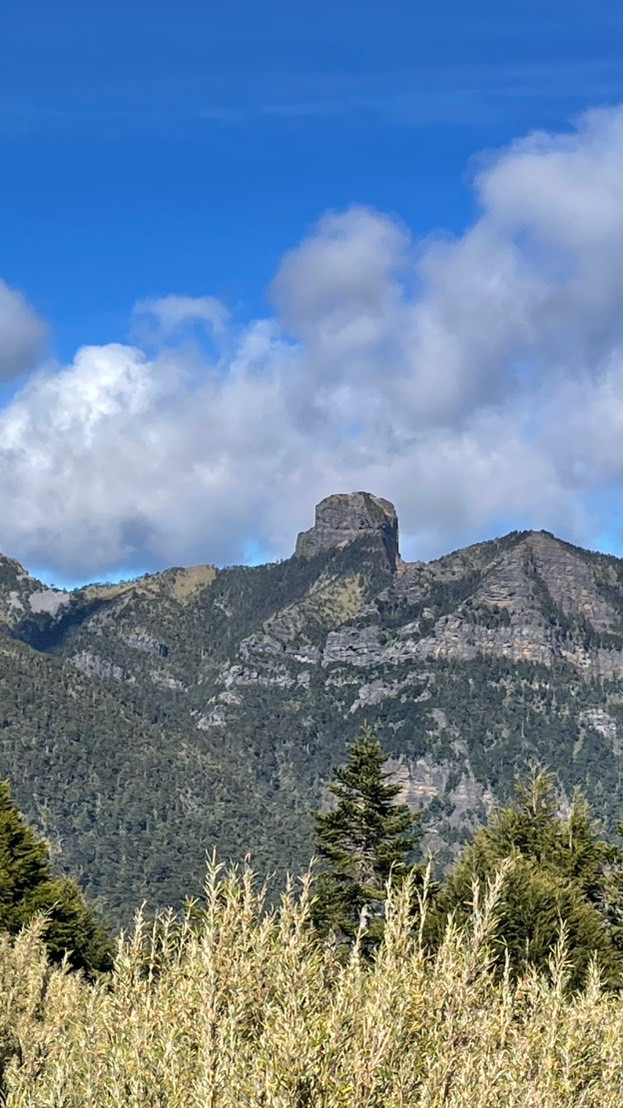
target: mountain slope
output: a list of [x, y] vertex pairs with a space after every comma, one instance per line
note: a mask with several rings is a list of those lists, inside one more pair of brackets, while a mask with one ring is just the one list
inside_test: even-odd
[[508, 796], [515, 773], [534, 757], [556, 768], [566, 793], [580, 783], [610, 828], [623, 809], [623, 561], [570, 546], [545, 533], [515, 533], [456, 552], [430, 563], [404, 563], [398, 553], [398, 524], [392, 504], [365, 493], [329, 497], [318, 506], [315, 525], [299, 537], [295, 556], [281, 563], [255, 567], [174, 569], [117, 586], [90, 586], [70, 594], [47, 589], [8, 559], [0, 559], [0, 771], [12, 780], [17, 802], [60, 851], [57, 859], [122, 921], [145, 895], [154, 903], [178, 902], [201, 886], [205, 853], [215, 845], [223, 856], [242, 858], [248, 850], [261, 871], [303, 867], [312, 852], [309, 809], [323, 802], [323, 783], [364, 720], [370, 721], [395, 757], [393, 768], [409, 802], [424, 807], [428, 838], [444, 860], [470, 832], [495, 797]]

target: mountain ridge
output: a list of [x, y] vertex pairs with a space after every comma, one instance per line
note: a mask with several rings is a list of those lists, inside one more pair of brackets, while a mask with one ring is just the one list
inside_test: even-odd
[[261, 872], [303, 868], [312, 853], [310, 809], [324, 802], [323, 783], [366, 718], [393, 755], [392, 769], [409, 803], [423, 808], [427, 842], [439, 845], [440, 865], [452, 856], [495, 801], [507, 797], [515, 775], [533, 758], [552, 765], [567, 796], [580, 783], [610, 830], [623, 807], [623, 559], [573, 546], [544, 531], [517, 531], [421, 563], [400, 558], [398, 520], [393, 504], [367, 492], [329, 496], [317, 506], [314, 526], [300, 535], [291, 558], [256, 567], [177, 567], [116, 585], [94, 584], [69, 592], [49, 588], [27, 575], [19, 563], [0, 557], [0, 773], [9, 777], [21, 808], [56, 846], [59, 862], [121, 920], [142, 896], [159, 903], [175, 903], [200, 889], [204, 854], [215, 845], [224, 856], [240, 859], [251, 849]]

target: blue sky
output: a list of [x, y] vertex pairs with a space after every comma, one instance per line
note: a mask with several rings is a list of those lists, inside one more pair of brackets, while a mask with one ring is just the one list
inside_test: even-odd
[[[193, 426], [198, 445], [190, 458], [172, 444], [161, 465], [183, 467], [163, 501], [158, 471], [122, 505], [125, 477], [107, 466], [107, 454], [137, 435], [150, 455], [172, 435], [170, 422], [212, 375], [235, 382], [241, 352], [271, 342], [251, 373], [255, 405], [268, 404], [278, 372], [281, 399], [301, 434], [300, 411], [318, 407], [336, 373], [309, 353], [326, 318], [300, 312], [320, 294], [301, 289], [301, 266], [320, 235], [351, 244], [379, 230], [364, 220], [314, 232], [325, 213], [374, 212], [395, 230], [391, 249], [418, 258], [431, 237], [461, 239], [477, 221], [483, 200], [474, 193], [473, 174], [530, 132], [571, 133], [580, 114], [623, 102], [623, 14], [615, 3], [487, 3], [318, 0], [312, 5], [234, 0], [225, 5], [120, 2], [43, 4], [25, 0], [0, 16], [0, 275], [11, 293], [22, 292], [33, 317], [47, 326], [47, 341], [25, 343], [32, 355], [5, 375], [0, 398], [7, 405], [5, 499], [16, 504], [0, 529], [0, 548], [61, 581], [160, 567], [171, 561], [238, 560], [259, 549], [274, 557], [286, 553], [297, 526], [307, 526], [316, 496], [370, 476], [399, 507], [409, 554], [430, 556], [451, 545], [486, 536], [498, 521], [557, 528], [576, 540], [618, 549], [618, 475], [595, 457], [577, 463], [600, 470], [592, 483], [579, 477], [558, 512], [513, 494], [463, 514], [445, 480], [443, 512], [410, 492], [408, 445], [421, 430], [421, 421], [402, 428], [389, 455], [373, 446], [374, 433], [357, 419], [306, 431], [322, 449], [305, 471], [305, 445], [270, 469], [271, 444], [256, 442], [244, 468], [218, 483], [257, 426], [239, 423], [250, 393], [218, 395], [232, 421], [229, 439], [216, 448]], [[138, 345], [160, 374], [148, 415], [136, 399], [147, 387], [138, 369], [103, 366], [104, 353], [68, 376], [81, 347], [107, 352], [115, 342], [122, 352]], [[486, 455], [500, 393], [487, 392], [479, 402], [479, 429], [467, 428], [467, 411], [454, 411], [454, 439], [438, 444], [438, 453], [459, 452], [468, 432]], [[542, 381], [544, 353], [520, 342], [507, 363], [529, 365]], [[68, 451], [61, 458], [45, 445], [45, 405], [51, 406], [55, 442], [68, 434]], [[331, 419], [362, 372], [369, 388], [371, 369], [360, 366], [331, 398]], [[184, 298], [184, 318], [163, 329], [162, 308], [169, 297]], [[416, 296], [423, 277], [415, 263], [399, 284]], [[135, 410], [136, 423], [100, 424], [114, 409]], [[97, 430], [93, 430], [92, 391], [103, 373], [108, 391], [97, 400]], [[205, 298], [220, 302], [228, 322], [216, 327]], [[401, 336], [384, 334], [381, 358], [391, 358]], [[534, 476], [541, 487], [569, 445]], [[343, 440], [354, 425], [357, 455], [344, 456]], [[133, 447], [123, 465], [142, 468], [144, 455]], [[339, 296], [344, 283], [330, 279], [324, 297]], [[412, 483], [422, 485], [422, 462], [415, 458]], [[448, 423], [429, 409], [427, 429]], [[72, 445], [82, 435], [83, 453], [71, 461]], [[405, 464], [395, 474], [387, 459], [400, 455]], [[482, 481], [494, 481], [498, 466], [487, 474], [477, 462]], [[295, 400], [292, 380], [307, 367]], [[191, 524], [204, 503], [203, 526]], [[78, 390], [85, 403], [72, 408]]]
[[4, 279], [21, 288], [50, 324], [59, 356], [69, 359], [78, 344], [125, 337], [129, 309], [137, 298], [174, 292], [219, 295], [243, 315], [262, 310], [262, 295], [282, 255], [325, 210], [359, 202], [397, 213], [417, 233], [462, 226], [470, 214], [471, 197], [463, 186], [468, 159], [484, 148], [500, 145], [534, 127], [561, 127], [577, 110], [623, 97], [623, 15], [616, 3], [489, 3], [320, 0], [311, 5], [233, 0], [226, 4], [110, 2], [98, 3], [8, 4], [2, 18], [0, 128], [3, 146], [0, 188]]

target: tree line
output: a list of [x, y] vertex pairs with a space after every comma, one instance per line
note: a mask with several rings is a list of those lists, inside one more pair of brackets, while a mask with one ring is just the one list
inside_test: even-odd
[[[529, 967], [546, 968], [562, 933], [565, 937], [570, 987], [581, 987], [593, 960], [598, 963], [604, 983], [615, 989], [623, 984], [623, 847], [604, 838], [580, 790], [562, 811], [554, 775], [539, 767], [518, 784], [512, 801], [496, 807], [443, 878], [430, 882], [421, 848], [420, 815], [400, 801], [400, 787], [390, 778], [387, 755], [369, 725], [365, 725], [356, 741], [348, 746], [346, 763], [336, 768], [328, 785], [330, 804], [314, 815], [318, 862], [311, 922], [320, 936], [348, 951], [356, 941], [364, 956], [372, 958], [383, 934], [389, 885], [410, 884], [414, 925], [421, 928], [431, 951], [439, 944], [450, 917], [460, 926], [472, 916], [475, 896], [504, 869], [493, 957], [499, 971], [519, 976]], [[52, 960], [67, 959], [70, 966], [92, 978], [113, 967], [114, 938], [74, 881], [55, 873], [47, 843], [29, 827], [13, 801], [7, 781], [0, 781], [0, 930], [16, 935], [36, 914], [45, 916], [45, 941]], [[427, 912], [421, 919], [422, 893], [427, 886]]]

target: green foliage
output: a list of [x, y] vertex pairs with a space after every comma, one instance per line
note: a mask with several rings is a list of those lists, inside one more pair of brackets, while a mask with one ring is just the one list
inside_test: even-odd
[[508, 608], [488, 605], [481, 602], [476, 603], [469, 598], [463, 606], [462, 613], [466, 622], [476, 626], [482, 626], [488, 629], [496, 629], [509, 627], [511, 622], [510, 615]]
[[495, 808], [485, 828], [481, 828], [453, 868], [439, 894], [433, 917], [433, 927], [442, 930], [450, 912], [460, 921], [470, 915], [474, 884], [491, 881], [506, 858], [512, 862], [505, 880], [497, 927], [498, 950], [496, 960], [501, 969], [508, 958], [515, 976], [532, 966], [545, 970], [564, 929], [570, 963], [569, 986], [578, 988], [585, 980], [592, 957], [597, 957], [607, 983], [620, 986], [622, 979], [621, 947], [623, 850], [601, 838], [585, 796], [577, 792], [566, 817], [559, 814], [553, 775], [542, 770], [534, 770], [526, 782], [517, 786], [514, 800], [506, 806]]
[[348, 763], [337, 768], [328, 789], [338, 803], [330, 812], [315, 812], [315, 834], [317, 851], [327, 867], [318, 880], [315, 920], [321, 931], [328, 931], [351, 942], [367, 915], [364, 945], [370, 947], [378, 942], [383, 930], [382, 914], [389, 878], [398, 884], [414, 869], [409, 861], [414, 849], [417, 817], [405, 804], [397, 803], [400, 787], [389, 782], [390, 775], [385, 768], [388, 757], [368, 725], [364, 725], [357, 741], [350, 745]]
[[44, 936], [48, 951], [52, 958], [60, 961], [67, 953], [72, 968], [85, 970], [89, 975], [102, 970], [111, 969], [112, 951], [103, 928], [97, 921], [94, 912], [86, 903], [77, 885], [69, 878], [55, 875], [50, 862], [48, 847], [25, 822], [12, 799], [8, 782], [0, 779], [0, 930], [15, 935], [37, 915], [44, 913], [46, 918]]

